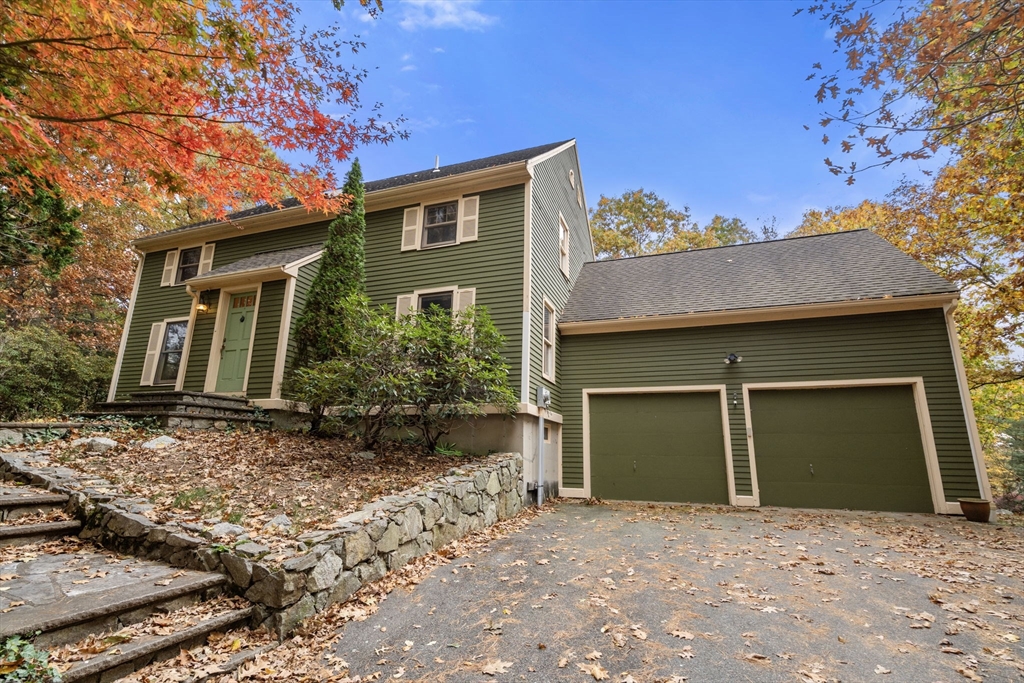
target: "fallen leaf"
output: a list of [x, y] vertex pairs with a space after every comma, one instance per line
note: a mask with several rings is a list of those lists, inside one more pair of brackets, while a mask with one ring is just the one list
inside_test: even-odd
[[877, 665], [873, 673], [882, 675], [891, 674], [891, 669], [886, 668], [881, 665]]
[[483, 674], [493, 676], [497, 674], [508, 673], [508, 668], [512, 666], [513, 662], [508, 662], [502, 661], [499, 657], [499, 659], [487, 662], [483, 666], [481, 670]]
[[964, 667], [959, 667], [955, 669], [959, 674], [971, 681], [978, 683], [982, 683], [984, 679], [971, 669]]
[[761, 662], [770, 661], [768, 656], [762, 654], [756, 653], [747, 653], [744, 657], [747, 661], [756, 662]]
[[607, 680], [609, 677], [609, 672], [597, 663], [590, 665], [579, 663], [577, 665], [579, 669], [585, 673], [590, 674], [596, 681]]
[[686, 631], [679, 630], [675, 630], [669, 633], [674, 637], [687, 640], [693, 640], [695, 636], [691, 633]]
[[692, 646], [686, 646], [683, 648], [683, 652], [679, 653], [679, 657], [685, 659], [693, 659], [695, 656], [692, 650]]
[[585, 659], [591, 661], [595, 661], [600, 659], [603, 654], [599, 651], [593, 650], [589, 654], [585, 655]]

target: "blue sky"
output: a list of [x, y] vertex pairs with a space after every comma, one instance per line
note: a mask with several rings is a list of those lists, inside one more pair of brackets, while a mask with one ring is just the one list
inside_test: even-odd
[[820, 110], [813, 98], [814, 83], [805, 80], [814, 62], [831, 60], [833, 47], [822, 21], [792, 12], [800, 5], [789, 2], [620, 2], [582, 1], [456, 2], [448, 0], [384, 0], [384, 13], [370, 22], [354, 0], [339, 15], [328, 2], [300, 2], [303, 20], [312, 27], [339, 20], [348, 34], [357, 33], [368, 44], [354, 64], [372, 69], [361, 95], [364, 104], [382, 101], [386, 117], [405, 116], [411, 137], [388, 146], [369, 146], [357, 150], [368, 180], [432, 167], [435, 153], [444, 165], [568, 138], [577, 138], [588, 203], [592, 208], [601, 194], [614, 195], [640, 187], [657, 192], [674, 206], [689, 205], [695, 219], [705, 222], [716, 213], [740, 217], [754, 228], [774, 216], [782, 233], [794, 228], [805, 210], [884, 196], [904, 174], [916, 175], [917, 168], [909, 165], [864, 174], [852, 188], [826, 171], [821, 159], [834, 151], [821, 145]]

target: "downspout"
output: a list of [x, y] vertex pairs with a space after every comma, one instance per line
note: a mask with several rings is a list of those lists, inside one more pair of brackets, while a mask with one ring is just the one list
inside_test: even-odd
[[544, 427], [545, 421], [544, 417], [545, 411], [550, 405], [551, 401], [551, 395], [549, 390], [542, 385], [538, 385], [536, 395], [536, 401], [538, 409], [537, 465], [538, 469], [537, 478], [537, 507], [543, 506], [545, 491], [544, 448]]

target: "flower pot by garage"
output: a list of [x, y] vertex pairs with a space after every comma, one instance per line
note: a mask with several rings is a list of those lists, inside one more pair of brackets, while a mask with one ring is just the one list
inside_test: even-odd
[[975, 498], [959, 498], [958, 501], [965, 518], [971, 521], [985, 523], [989, 521], [991, 509], [991, 502], [985, 499]]

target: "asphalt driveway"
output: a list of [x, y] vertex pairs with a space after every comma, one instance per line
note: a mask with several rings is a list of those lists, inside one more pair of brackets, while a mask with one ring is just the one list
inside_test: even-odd
[[348, 623], [334, 653], [349, 663], [352, 676], [438, 681], [879, 681], [1024, 681], [1024, 528], [987, 525], [925, 515], [605, 504], [560, 503], [538, 517], [522, 532], [494, 541], [483, 552], [438, 568], [416, 588], [396, 590], [367, 621]]

